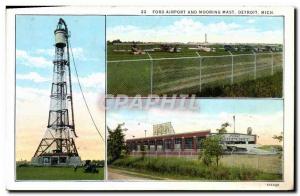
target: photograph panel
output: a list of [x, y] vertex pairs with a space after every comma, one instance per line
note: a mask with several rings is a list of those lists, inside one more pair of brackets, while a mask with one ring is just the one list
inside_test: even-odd
[[99, 103], [105, 96], [105, 16], [50, 15], [16, 15], [16, 131], [16, 152], [15, 156], [16, 164], [16, 180], [104, 180], [105, 150], [104, 132], [105, 122], [105, 108]]
[[[283, 181], [283, 158], [284, 154], [283, 143], [284, 132], [283, 127], [283, 100], [266, 100], [198, 99], [194, 100], [194, 110], [178, 109], [178, 104], [174, 104], [174, 108], [162, 108], [165, 101], [161, 99], [156, 105], [149, 108], [140, 110], [132, 107], [133, 99], [129, 100], [120, 108], [115, 108], [117, 100], [109, 99], [107, 104], [111, 107], [107, 112], [107, 126], [108, 132], [107, 139], [108, 171], [108, 179], [113, 180], [160, 180], [231, 181]], [[150, 99], [143, 99], [140, 103], [145, 106]], [[176, 100], [168, 99], [168, 104]]]
[[124, 94], [132, 97], [138, 94], [144, 97], [152, 95], [169, 96], [184, 94], [193, 95], [200, 97], [274, 97], [279, 98], [283, 97], [282, 83], [283, 79], [283, 46], [284, 18], [279, 16], [107, 16], [107, 23], [107, 93], [113, 95]]

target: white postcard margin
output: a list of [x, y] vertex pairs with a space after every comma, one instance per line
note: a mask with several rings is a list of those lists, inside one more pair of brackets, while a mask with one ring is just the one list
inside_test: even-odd
[[7, 189], [10, 190], [244, 190], [291, 190], [294, 186], [294, 70], [294, 8], [290, 7], [201, 7], [201, 9], [212, 10], [246, 10], [271, 11], [274, 13], [267, 16], [284, 16], [285, 21], [284, 36], [284, 95], [284, 170], [283, 174], [284, 180], [281, 182], [262, 182], [258, 181], [254, 182], [202, 181], [135, 181], [134, 183], [129, 181], [15, 181], [15, 124], [15, 114], [14, 110], [15, 104], [15, 14], [34, 14], [73, 15], [141, 15], [141, 10], [146, 10], [147, 15], [153, 15], [151, 10], [168, 9], [175, 9], [188, 10], [195, 9], [195, 7], [100, 7], [95, 6], [91, 7], [78, 7], [67, 6], [65, 7], [33, 8], [15, 9], [9, 9], [6, 13], [6, 77], [5, 82], [6, 90], [6, 117], [5, 132], [6, 142], [5, 146], [7, 147], [6, 154], [7, 159], [6, 164], [6, 169]]

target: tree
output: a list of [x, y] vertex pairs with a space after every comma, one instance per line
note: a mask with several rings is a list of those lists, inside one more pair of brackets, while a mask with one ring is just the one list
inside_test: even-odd
[[206, 138], [203, 143], [203, 149], [201, 157], [204, 164], [209, 165], [213, 162], [212, 159], [215, 158], [217, 167], [219, 164], [219, 160], [223, 152], [223, 149], [220, 143], [222, 138], [220, 135], [213, 135]]
[[231, 125], [227, 122], [226, 122], [222, 124], [220, 129], [217, 129], [217, 132], [220, 134], [227, 133], [227, 129], [225, 129]]
[[115, 39], [117, 40], [113, 40], [111, 43], [113, 44], [116, 43], [121, 43], [123, 42], [119, 39]]
[[124, 122], [123, 124], [118, 124], [118, 126], [113, 130], [108, 127], [107, 126], [108, 131], [107, 148], [107, 154], [108, 160], [107, 160], [109, 164], [120, 158], [122, 154], [126, 149], [124, 136], [125, 136], [123, 132], [126, 130], [121, 127], [124, 126]]
[[280, 135], [274, 135], [272, 138], [276, 140], [278, 140], [278, 141], [280, 144], [283, 140], [283, 133], [282, 131]]

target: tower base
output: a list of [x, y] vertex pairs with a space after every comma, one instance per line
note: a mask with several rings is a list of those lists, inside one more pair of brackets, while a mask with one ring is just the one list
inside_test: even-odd
[[59, 155], [50, 154], [48, 155], [43, 155], [35, 157], [32, 157], [31, 161], [31, 165], [38, 166], [81, 166], [81, 158], [78, 156]]

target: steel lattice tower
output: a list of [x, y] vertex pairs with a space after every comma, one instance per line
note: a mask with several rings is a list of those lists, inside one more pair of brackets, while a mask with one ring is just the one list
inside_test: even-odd
[[60, 18], [55, 31], [54, 30], [55, 40], [55, 58], [53, 62], [53, 79], [50, 98], [50, 108], [49, 112], [47, 130], [38, 147], [32, 159], [32, 164], [43, 165], [79, 165], [81, 161], [74, 141], [74, 137], [77, 137], [75, 130], [73, 106], [71, 76], [69, 52], [69, 32], [66, 24], [64, 20]]

